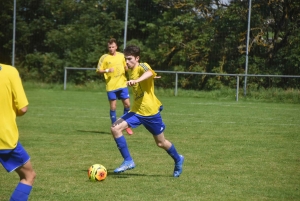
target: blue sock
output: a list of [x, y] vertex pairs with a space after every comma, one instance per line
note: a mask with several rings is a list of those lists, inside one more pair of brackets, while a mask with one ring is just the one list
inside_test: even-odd
[[130, 108], [125, 108], [124, 106], [124, 113], [122, 114], [125, 114], [129, 112]]
[[110, 117], [112, 124], [117, 120], [116, 117], [116, 111], [114, 111], [110, 110]]
[[10, 201], [27, 201], [32, 188], [32, 186], [19, 182], [19, 183], [15, 189], [10, 199]]
[[124, 136], [122, 136], [120, 137], [115, 139], [117, 146], [121, 154], [125, 161], [131, 161], [132, 159], [132, 158], [129, 152], [129, 149], [128, 149], [126, 140]]
[[175, 163], [180, 161], [180, 157], [174, 145], [172, 143], [172, 145], [168, 151], [167, 149], [167, 153], [174, 159]]

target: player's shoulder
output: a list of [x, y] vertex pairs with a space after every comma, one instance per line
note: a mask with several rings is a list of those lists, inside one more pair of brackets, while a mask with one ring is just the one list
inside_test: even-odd
[[124, 54], [120, 52], [116, 52], [116, 56], [117, 58], [125, 60], [125, 58]]
[[0, 63], [0, 71], [4, 71], [16, 74], [18, 74], [18, 70], [14, 67], [13, 66]]
[[145, 70], [151, 69], [150, 65], [149, 64], [145, 62], [141, 62], [140, 64], [139, 62], [139, 66], [143, 68]]
[[124, 57], [124, 54], [121, 52], [116, 52], [117, 57], [118, 56], [120, 56]]
[[108, 56], [110, 55], [108, 54], [104, 54], [100, 57], [99, 61], [105, 60], [104, 59]]
[[18, 79], [20, 79], [20, 76], [18, 70], [14, 67], [13, 66], [0, 63], [0, 75], [1, 79], [3, 78], [8, 79], [12, 82], [13, 82]]
[[142, 65], [151, 66], [146, 62], [141, 62], [138, 64]]
[[0, 63], [0, 69], [2, 70], [3, 69], [7, 69], [14, 68], [14, 67], [9, 65]]

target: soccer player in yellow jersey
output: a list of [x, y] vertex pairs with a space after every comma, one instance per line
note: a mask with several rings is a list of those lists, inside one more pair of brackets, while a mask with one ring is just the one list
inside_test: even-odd
[[30, 157], [19, 141], [19, 134], [16, 122], [16, 116], [20, 116], [24, 115], [27, 111], [28, 102], [20, 79], [18, 71], [13, 67], [8, 65], [0, 64], [0, 162], [7, 172], [17, 171], [15, 172], [20, 176], [20, 181], [17, 186], [15, 190], [12, 194], [10, 200], [20, 200], [24, 201], [28, 200], [29, 195], [31, 191], [35, 178], [36, 174], [33, 169], [32, 165], [30, 161]]
[[157, 98], [154, 93], [154, 79], [156, 74], [147, 63], [139, 63], [140, 55], [140, 48], [131, 44], [124, 49], [124, 53], [130, 79], [127, 83], [127, 85], [132, 87], [134, 101], [131, 109], [129, 113], [125, 114], [114, 123], [111, 128], [111, 131], [119, 150], [124, 160], [120, 167], [116, 168], [113, 172], [118, 173], [123, 172], [127, 170], [135, 168], [135, 164], [130, 154], [125, 137], [123, 136], [122, 131], [128, 127], [136, 128], [138, 126], [142, 124], [153, 136], [157, 146], [163, 149], [174, 159], [175, 165], [173, 175], [175, 177], [179, 177], [182, 172], [182, 168], [184, 160], [183, 156], [178, 154], [174, 145], [166, 139], [163, 132], [165, 129], [165, 125], [162, 120], [160, 113], [162, 106], [161, 102]]
[[[109, 54], [105, 54], [100, 57], [96, 71], [99, 74], [104, 74], [105, 79], [106, 83], [106, 89], [109, 102], [110, 106], [110, 118], [112, 123], [113, 123], [117, 120], [116, 113], [117, 99], [121, 99], [124, 107], [124, 114], [130, 110], [130, 102], [128, 89], [126, 84], [127, 80], [125, 73], [127, 69], [123, 53], [117, 52], [117, 43], [116, 39], [112, 38], [108, 41], [108, 46]], [[127, 128], [126, 131], [129, 135], [133, 135], [133, 131], [129, 128]]]

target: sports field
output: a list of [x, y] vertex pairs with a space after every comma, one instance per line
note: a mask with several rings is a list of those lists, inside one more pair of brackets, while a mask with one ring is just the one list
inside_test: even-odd
[[[179, 178], [172, 178], [173, 162], [166, 152], [156, 146], [152, 137], [145, 128], [141, 127], [134, 129], [134, 136], [129, 136], [125, 134], [130, 150], [136, 164], [136, 168], [121, 174], [114, 174], [112, 170], [121, 164], [122, 159], [110, 132], [109, 106], [105, 92], [91, 91], [59, 90], [31, 88], [26, 91], [30, 103], [28, 113], [24, 116], [17, 119], [20, 133], [20, 141], [30, 154], [37, 177], [29, 201], [68, 201], [97, 200], [117, 201], [122, 200], [139, 201], [143, 200], [156, 201], [231, 200], [300, 200], [300, 104], [266, 103], [249, 101], [219, 100], [206, 99], [202, 98], [158, 96], [164, 105], [162, 116], [166, 125], [165, 135], [167, 139], [174, 143], [178, 151], [185, 156], [184, 170]], [[18, 182], [18, 177], [16, 173], [7, 174], [1, 166], [0, 171], [0, 200], [7, 201]], [[87, 175], [88, 166], [99, 162], [108, 169], [108, 176], [104, 182], [89, 182]], [[122, 104], [118, 101], [118, 114], [122, 114]]]

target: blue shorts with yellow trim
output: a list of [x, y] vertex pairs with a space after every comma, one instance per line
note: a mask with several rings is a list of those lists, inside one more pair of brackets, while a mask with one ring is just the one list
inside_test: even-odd
[[11, 150], [0, 150], [0, 162], [6, 170], [7, 172], [11, 172], [28, 162], [30, 159], [30, 157], [26, 151], [20, 143], [18, 141], [18, 143], [15, 149]]
[[150, 133], [154, 135], [158, 135], [162, 133], [165, 129], [165, 125], [163, 122], [159, 111], [157, 114], [150, 116], [142, 116], [137, 114], [133, 112], [129, 112], [129, 113], [124, 114], [121, 118], [125, 120], [128, 124], [130, 127], [135, 128], [142, 124]]
[[113, 91], [109, 91], [107, 92], [108, 100], [113, 100], [128, 99], [130, 97], [129, 94], [128, 88], [127, 87], [125, 88], [121, 88]]

